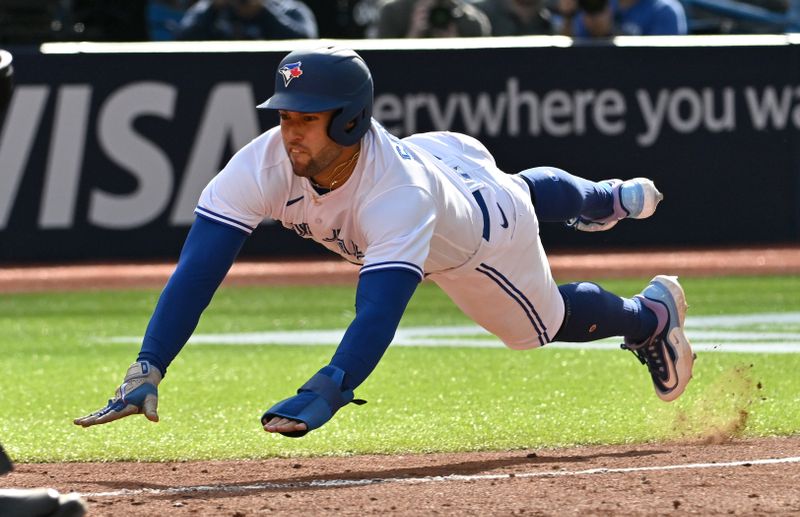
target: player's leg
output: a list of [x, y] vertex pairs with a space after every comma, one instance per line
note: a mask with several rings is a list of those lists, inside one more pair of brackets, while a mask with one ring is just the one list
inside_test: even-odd
[[[552, 341], [585, 342], [616, 336], [624, 337], [625, 347], [631, 349], [648, 366], [657, 395], [664, 400], [672, 400], [681, 394], [691, 377], [692, 351], [683, 333], [686, 304], [682, 289], [672, 277], [656, 277], [640, 295], [632, 298], [620, 297], [589, 281], [558, 286], [554, 280], [538, 234], [538, 222], [532, 206], [523, 198], [518, 205], [516, 227], [531, 231], [499, 232], [492, 232], [492, 246], [480, 250], [473, 261], [455, 271], [429, 275], [469, 317], [514, 349], [527, 349], [545, 345]], [[509, 195], [526, 196], [525, 190], [515, 189]]]
[[[654, 334], [659, 326], [658, 316], [639, 298], [624, 298], [610, 292], [591, 282], [579, 282], [558, 286], [553, 278], [543, 249], [535, 232], [517, 232], [513, 243], [496, 249], [468, 270], [448, 275], [430, 275], [430, 279], [437, 283], [468, 316], [502, 340], [509, 348], [526, 349], [545, 345], [551, 341], [584, 342], [622, 335], [631, 343], [642, 342]], [[535, 225], [532, 214], [526, 222]]]
[[652, 215], [657, 205], [663, 197], [650, 180], [645, 178], [636, 178], [624, 181], [616, 179], [596, 182], [579, 177], [554, 167], [538, 167], [520, 172], [517, 177], [524, 181], [530, 193], [539, 220], [549, 222], [566, 222], [582, 231], [603, 231], [611, 228], [620, 220], [626, 218], [644, 219]]
[[[525, 350], [545, 345], [553, 339], [563, 321], [565, 306], [535, 232], [519, 231], [514, 238], [525, 239], [527, 246], [521, 246], [513, 256], [508, 248], [501, 247], [481, 255], [477, 263], [470, 263], [456, 270], [440, 274], [431, 274], [428, 278], [436, 283], [468, 317], [501, 340], [508, 347], [517, 350]], [[535, 217], [531, 214], [527, 221], [535, 225]]]
[[604, 290], [596, 284], [583, 282], [558, 286], [553, 277], [547, 257], [538, 234], [538, 221], [533, 206], [526, 200], [527, 192], [521, 188], [506, 193], [517, 198], [516, 219], [506, 231], [491, 231], [491, 241], [478, 253], [479, 259], [455, 272], [429, 275], [469, 317], [504, 341], [510, 348], [525, 349], [544, 345], [554, 340], [580, 342], [615, 336], [627, 336], [633, 342], [638, 342], [652, 335], [657, 326], [657, 317], [637, 299], [626, 299]]
[[591, 282], [576, 282], [558, 286], [565, 305], [565, 312], [562, 324], [553, 337], [553, 341], [572, 342], [586, 342], [616, 336], [625, 336], [636, 342], [643, 341], [655, 332], [658, 323], [656, 314], [641, 303], [639, 298], [624, 298], [605, 290], [600, 286]]
[[638, 295], [632, 298], [621, 297], [591, 282], [577, 282], [556, 287], [548, 269], [536, 269], [536, 262], [527, 262], [535, 268], [524, 273], [506, 256], [498, 255], [484, 260], [472, 271], [451, 278], [431, 277], [471, 319], [498, 337], [510, 348], [527, 349], [542, 346], [552, 341], [584, 342], [619, 336], [624, 338], [623, 348], [631, 350], [648, 369], [657, 396], [665, 401], [672, 401], [682, 394], [691, 378], [694, 356], [683, 330], [686, 306], [683, 290], [674, 278], [658, 276]]
[[587, 281], [558, 286], [565, 303], [564, 321], [552, 341], [583, 342], [614, 336], [624, 336], [623, 348], [633, 351], [640, 361], [648, 367], [656, 393], [662, 400], [669, 401], [676, 399], [684, 390], [692, 376], [694, 355], [683, 330], [687, 305], [683, 290], [675, 277], [656, 276], [641, 293], [633, 298], [620, 297], [603, 289], [596, 284]]

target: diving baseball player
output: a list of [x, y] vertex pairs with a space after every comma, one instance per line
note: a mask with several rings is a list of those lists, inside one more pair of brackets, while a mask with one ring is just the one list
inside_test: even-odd
[[657, 396], [668, 402], [682, 394], [692, 375], [693, 353], [683, 331], [686, 301], [676, 277], [658, 276], [634, 299], [621, 298], [588, 281], [556, 286], [539, 237], [539, 221], [562, 221], [584, 231], [607, 230], [623, 219], [651, 217], [662, 197], [651, 181], [643, 178], [595, 183], [547, 166], [508, 175], [499, 170], [488, 150], [473, 137], [449, 132], [424, 133], [398, 140], [372, 118], [373, 82], [368, 67], [358, 54], [345, 48], [327, 47], [288, 53], [276, 70], [274, 95], [258, 107], [277, 111], [281, 122], [241, 149], [203, 191], [196, 209], [196, 216], [175, 271], [163, 291], [145, 334], [141, 350], [111, 401], [102, 409], [74, 421], [82, 427], [105, 423], [139, 412], [157, 422], [157, 389], [168, 367], [192, 333], [200, 317], [251, 231], [268, 216], [304, 238], [313, 240], [360, 267], [355, 316], [331, 360], [291, 396], [268, 409], [260, 419], [265, 430], [295, 437], [324, 425], [342, 406], [355, 401], [354, 390], [370, 375], [391, 342], [402, 315], [419, 282], [426, 278], [438, 284], [469, 317], [515, 349], [535, 348], [553, 341], [591, 341], [611, 336], [624, 336], [624, 345], [648, 367]]

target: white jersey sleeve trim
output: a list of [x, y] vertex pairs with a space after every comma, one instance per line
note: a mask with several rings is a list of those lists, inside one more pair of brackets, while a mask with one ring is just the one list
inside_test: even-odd
[[234, 219], [214, 212], [197, 205], [195, 209], [196, 214], [203, 217], [220, 223], [227, 226], [234, 228], [247, 234], [251, 234], [254, 228]]
[[409, 270], [419, 276], [421, 281], [424, 277], [423, 270], [415, 264], [409, 262], [397, 261], [385, 261], [387, 262], [382, 262], [363, 266], [360, 270], [359, 275], [380, 270], [401, 269]]

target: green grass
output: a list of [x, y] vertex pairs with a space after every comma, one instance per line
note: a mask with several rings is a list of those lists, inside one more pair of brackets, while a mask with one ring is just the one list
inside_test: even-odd
[[[299, 440], [263, 433], [258, 422], [262, 412], [273, 403], [288, 396], [331, 357], [334, 347], [189, 345], [174, 362], [160, 390], [160, 424], [151, 424], [139, 415], [109, 424], [82, 430], [70, 420], [103, 406], [139, 349], [137, 345], [111, 344], [105, 337], [143, 334], [159, 291], [135, 291], [0, 295], [0, 344], [3, 372], [0, 382], [0, 440], [19, 462], [144, 460], [152, 461], [344, 454], [506, 449], [600, 443], [624, 443], [708, 436], [716, 432], [740, 432], [746, 436], [783, 435], [800, 433], [800, 354], [701, 354], [695, 368], [695, 377], [686, 394], [673, 404], [663, 404], [654, 394], [646, 370], [628, 352], [546, 349], [523, 352], [489, 348], [391, 348], [373, 374], [356, 394], [370, 403], [343, 408], [330, 423]], [[353, 287], [296, 288], [224, 288], [218, 293], [196, 331], [200, 333], [343, 328], [353, 317]], [[739, 278], [683, 279], [692, 316], [800, 311], [800, 277]], [[469, 322], [435, 286], [426, 283], [418, 290], [404, 318], [403, 326], [464, 325]], [[645, 280], [600, 282], [608, 289], [628, 297], [640, 290]], [[799, 332], [790, 325], [780, 330]]]

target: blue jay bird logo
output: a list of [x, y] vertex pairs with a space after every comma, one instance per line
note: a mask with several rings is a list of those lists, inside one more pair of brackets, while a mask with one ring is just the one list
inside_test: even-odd
[[300, 77], [304, 72], [300, 69], [302, 62], [297, 62], [293, 63], [289, 63], [283, 66], [279, 69], [279, 73], [283, 76], [285, 86], [288, 87], [289, 83], [294, 79]]

